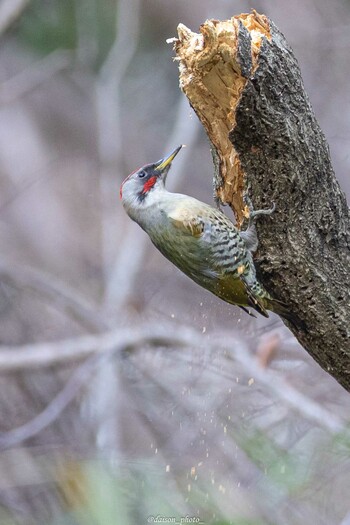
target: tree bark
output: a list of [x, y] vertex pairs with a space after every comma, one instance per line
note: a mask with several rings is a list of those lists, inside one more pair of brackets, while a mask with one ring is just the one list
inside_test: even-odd
[[276, 210], [272, 217], [264, 217], [258, 221], [257, 228], [260, 242], [257, 259], [263, 284], [272, 296], [287, 303], [292, 313], [304, 321], [305, 327], [299, 330], [287, 323], [300, 342], [319, 364], [350, 392], [350, 222], [348, 205], [333, 172], [328, 145], [316, 119], [304, 88], [297, 60], [283, 35], [271, 21], [255, 12], [251, 14], [242, 14], [226, 21], [208, 20], [200, 28], [200, 34], [193, 33], [181, 23], [178, 28], [179, 37], [174, 44], [180, 71], [180, 85], [202, 123], [212, 144], [215, 171], [214, 188], [218, 200], [231, 206], [240, 226], [249, 212], [244, 203], [244, 195], [248, 195], [257, 209], [269, 207], [275, 201]]

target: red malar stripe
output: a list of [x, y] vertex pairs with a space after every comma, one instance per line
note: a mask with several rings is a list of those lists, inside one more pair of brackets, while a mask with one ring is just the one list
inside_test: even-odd
[[157, 178], [156, 176], [152, 176], [151, 178], [146, 181], [143, 188], [143, 192], [141, 193], [145, 194], [154, 186], [157, 180]]

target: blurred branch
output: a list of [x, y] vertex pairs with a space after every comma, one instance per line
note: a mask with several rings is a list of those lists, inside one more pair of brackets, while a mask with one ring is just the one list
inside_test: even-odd
[[[101, 181], [101, 191], [103, 207], [103, 216], [102, 220], [104, 261], [105, 271], [105, 311], [107, 315], [114, 317], [118, 310], [123, 307], [129, 295], [138, 271], [143, 260], [148, 241], [141, 231], [131, 223], [127, 226], [129, 231], [123, 236], [122, 245], [115, 242], [116, 223], [114, 214], [109, 212], [110, 188], [108, 173], [108, 168], [116, 159], [120, 159], [122, 144], [122, 132], [120, 118], [120, 85], [127, 69], [132, 60], [138, 44], [141, 12], [140, 11], [140, 0], [122, 0], [118, 5], [116, 35], [115, 41], [100, 71], [96, 88], [97, 111], [99, 127], [99, 151], [102, 168]], [[195, 118], [189, 126], [187, 118], [190, 108], [185, 98], [181, 96], [173, 131], [163, 151], [173, 148], [174, 144], [185, 143], [190, 146], [196, 139], [200, 128]], [[189, 153], [184, 152], [172, 174], [172, 184], [178, 184], [182, 166], [186, 161]]]
[[[135, 282], [136, 277], [142, 263], [149, 241], [148, 237], [140, 230], [139, 226], [129, 221], [128, 226], [128, 231], [124, 236], [123, 242], [119, 249], [117, 258], [115, 262], [110, 276], [106, 293], [106, 307], [108, 313], [115, 313], [124, 306], [131, 292]], [[177, 144], [185, 143], [188, 147], [182, 151], [181, 156], [178, 157], [177, 162], [172, 168], [172, 173], [169, 179], [169, 185], [172, 189], [176, 189], [180, 184], [186, 172], [184, 168], [188, 163], [192, 148], [198, 137], [200, 131], [200, 127], [197, 119], [193, 119], [189, 124], [187, 117], [191, 110], [185, 97], [181, 95], [179, 99], [175, 122], [172, 131], [168, 140], [164, 147], [164, 152], [170, 151]]]
[[12, 359], [12, 370], [16, 369], [22, 360], [21, 369], [23, 364], [25, 368], [41, 365], [50, 366], [61, 361], [65, 357], [68, 362], [71, 358], [75, 360], [87, 356], [91, 356], [72, 375], [64, 387], [54, 399], [46, 406], [44, 410], [28, 422], [8, 432], [0, 434], [0, 448], [8, 448], [34, 436], [55, 421], [63, 411], [75, 397], [79, 390], [96, 370], [96, 366], [101, 364], [101, 358], [106, 360], [113, 354], [143, 345], [167, 345], [173, 343], [165, 335], [165, 331], [157, 336], [150, 336], [149, 331], [140, 332], [137, 336], [131, 335], [129, 330], [120, 331], [116, 330], [98, 337], [88, 336], [69, 341], [64, 341], [60, 343], [50, 343], [34, 345], [24, 345], [18, 352], [9, 348], [1, 355], [4, 359], [2, 364], [10, 364], [11, 356], [14, 357], [17, 353], [17, 361]]
[[13, 262], [1, 260], [0, 263], [0, 280], [8, 282], [15, 286], [32, 289], [32, 290], [51, 301], [53, 305], [67, 311], [68, 315], [76, 319], [88, 329], [92, 331], [100, 331], [107, 329], [107, 324], [96, 312], [96, 308], [87, 299], [80, 295], [78, 291], [73, 289], [53, 276], [46, 274], [42, 271], [36, 270], [27, 266], [17, 264]]
[[0, 7], [0, 34], [2, 34], [20, 17], [22, 13], [30, 2], [30, 0], [2, 0]]
[[[333, 433], [341, 431], [344, 427], [344, 423], [337, 417], [298, 391], [281, 378], [278, 373], [261, 367], [256, 359], [250, 355], [248, 350], [225, 334], [212, 335], [209, 341], [206, 337], [192, 329], [185, 327], [175, 327], [164, 323], [161, 327], [149, 325], [139, 328], [132, 333], [127, 329], [118, 329], [95, 336], [86, 336], [54, 343], [42, 343], [35, 345], [26, 345], [19, 347], [0, 347], [0, 371], [11, 371], [26, 368], [43, 367], [71, 361], [76, 361], [95, 354], [103, 355], [116, 354], [139, 347], [150, 346], [172, 346], [203, 348], [209, 349], [214, 352], [220, 350], [224, 351], [226, 358], [234, 360], [242, 365], [246, 372], [256, 382], [260, 382], [273, 391], [278, 399], [284, 402], [294, 410], [302, 414], [309, 420]], [[222, 373], [220, 368], [217, 373]]]
[[122, 149], [122, 138], [123, 136], [120, 119], [120, 85], [127, 69], [131, 62], [138, 45], [141, 13], [140, 10], [141, 4], [140, 0], [120, 0], [117, 5], [116, 20], [116, 38], [99, 72], [96, 89], [97, 89], [97, 113], [99, 128], [99, 151], [102, 164], [108, 165], [120, 157]]
[[[98, 145], [101, 168], [100, 186], [102, 207], [102, 244], [105, 279], [104, 287], [106, 296], [105, 301], [109, 304], [111, 297], [116, 298], [110, 291], [110, 284], [111, 280], [109, 268], [114, 272], [116, 264], [114, 260], [116, 256], [117, 242], [115, 242], [115, 234], [117, 227], [115, 216], [116, 211], [110, 211], [110, 184], [109, 169], [113, 164], [121, 161], [121, 157], [123, 138], [121, 119], [120, 85], [136, 50], [139, 39], [140, 19], [140, 0], [120, 0], [116, 14], [116, 38], [100, 70], [96, 85], [96, 97], [98, 128]], [[118, 254], [128, 255], [128, 247], [119, 246]], [[124, 275], [118, 284], [118, 288], [129, 279]], [[130, 263], [133, 258], [128, 258]]]
[[96, 3], [99, 0], [92, 0], [88, 2], [84, 0], [75, 0], [75, 12], [77, 36], [76, 52], [78, 61], [90, 69], [93, 69], [95, 65], [98, 52], [97, 25], [96, 21], [98, 16]]
[[46, 406], [44, 410], [28, 422], [10, 431], [4, 433], [0, 433], [0, 449], [8, 448], [17, 444], [36, 435], [56, 420], [63, 411], [75, 397], [77, 393], [82, 386], [88, 379], [95, 368], [96, 362], [99, 356], [92, 356], [77, 369], [72, 375], [64, 387], [54, 399]]
[[0, 104], [9, 104], [22, 97], [36, 88], [51, 78], [60, 71], [66, 68], [72, 64], [73, 56], [72, 52], [65, 50], [55, 50], [40, 60], [31, 65], [23, 71], [12, 77], [0, 85]]
[[[110, 270], [113, 266], [117, 250], [122, 251], [124, 246], [120, 246], [116, 234], [119, 228], [116, 218], [118, 212], [113, 199], [111, 207], [111, 184], [115, 185], [115, 167], [121, 163], [121, 157], [123, 149], [123, 132], [121, 118], [121, 83], [136, 51], [139, 39], [141, 20], [141, 0], [121, 0], [116, 3], [115, 22], [115, 39], [104, 62], [101, 67], [96, 82], [96, 107], [98, 131], [98, 147], [100, 166], [101, 223], [102, 237], [102, 255], [104, 278], [103, 286], [104, 290], [103, 310], [106, 316], [106, 294], [108, 294], [110, 279]], [[112, 442], [116, 449], [120, 449], [117, 417], [119, 417], [120, 382], [118, 369], [99, 367], [96, 371], [94, 386], [89, 404], [91, 410], [95, 412], [97, 442], [99, 447], [107, 450]], [[115, 409], [113, 417], [107, 420], [109, 395], [115, 399]], [[128, 277], [124, 275], [118, 286], [120, 287]], [[111, 320], [116, 318], [111, 316]]]
[[159, 328], [152, 326], [148, 328], [133, 329], [133, 333], [128, 329], [117, 329], [97, 335], [89, 335], [57, 342], [52, 342], [24, 345], [16, 347], [14, 346], [0, 346], [0, 372], [57, 365], [81, 360], [93, 354], [103, 354], [113, 349], [117, 353], [123, 349], [132, 348], [145, 344], [156, 344], [168, 346], [175, 344], [190, 344], [191, 338], [187, 340], [183, 335], [179, 338], [172, 339], [169, 335], [169, 327]]
[[271, 370], [264, 368], [260, 365], [258, 360], [251, 357], [248, 352], [241, 352], [234, 355], [235, 360], [241, 363], [250, 374], [255, 383], [256, 382], [263, 384], [276, 394], [277, 397], [298, 412], [303, 414], [305, 418], [316, 423], [322, 428], [326, 428], [330, 431], [335, 433], [340, 431], [344, 428], [344, 424], [335, 416], [318, 404], [293, 387], [277, 373]]

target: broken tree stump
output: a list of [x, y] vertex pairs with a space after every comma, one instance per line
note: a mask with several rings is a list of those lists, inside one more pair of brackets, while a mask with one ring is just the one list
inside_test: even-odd
[[208, 20], [201, 26], [199, 35], [180, 24], [174, 46], [179, 63], [180, 85], [204, 127], [212, 145], [215, 172], [214, 187], [217, 199], [233, 209], [240, 226], [249, 212], [244, 203], [245, 194], [251, 199], [256, 209], [269, 207], [274, 201], [277, 210], [272, 217], [259, 220], [257, 226], [260, 241], [258, 259], [263, 284], [274, 297], [289, 304], [291, 312], [305, 322], [305, 329], [297, 329], [288, 325], [303, 346], [325, 370], [335, 377], [337, 381], [350, 391], [350, 227], [349, 210], [345, 198], [334, 175], [327, 142], [317, 122], [304, 87], [296, 58], [281, 32], [268, 18], [254, 11], [250, 14], [242, 14], [225, 21]]

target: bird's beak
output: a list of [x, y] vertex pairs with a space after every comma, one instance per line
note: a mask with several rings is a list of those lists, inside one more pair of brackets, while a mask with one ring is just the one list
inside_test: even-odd
[[172, 153], [163, 159], [160, 160], [158, 164], [157, 162], [156, 170], [160, 172], [163, 172], [168, 166], [169, 168], [171, 163], [175, 157], [179, 152], [183, 146], [184, 145], [181, 145], [175, 149]]

